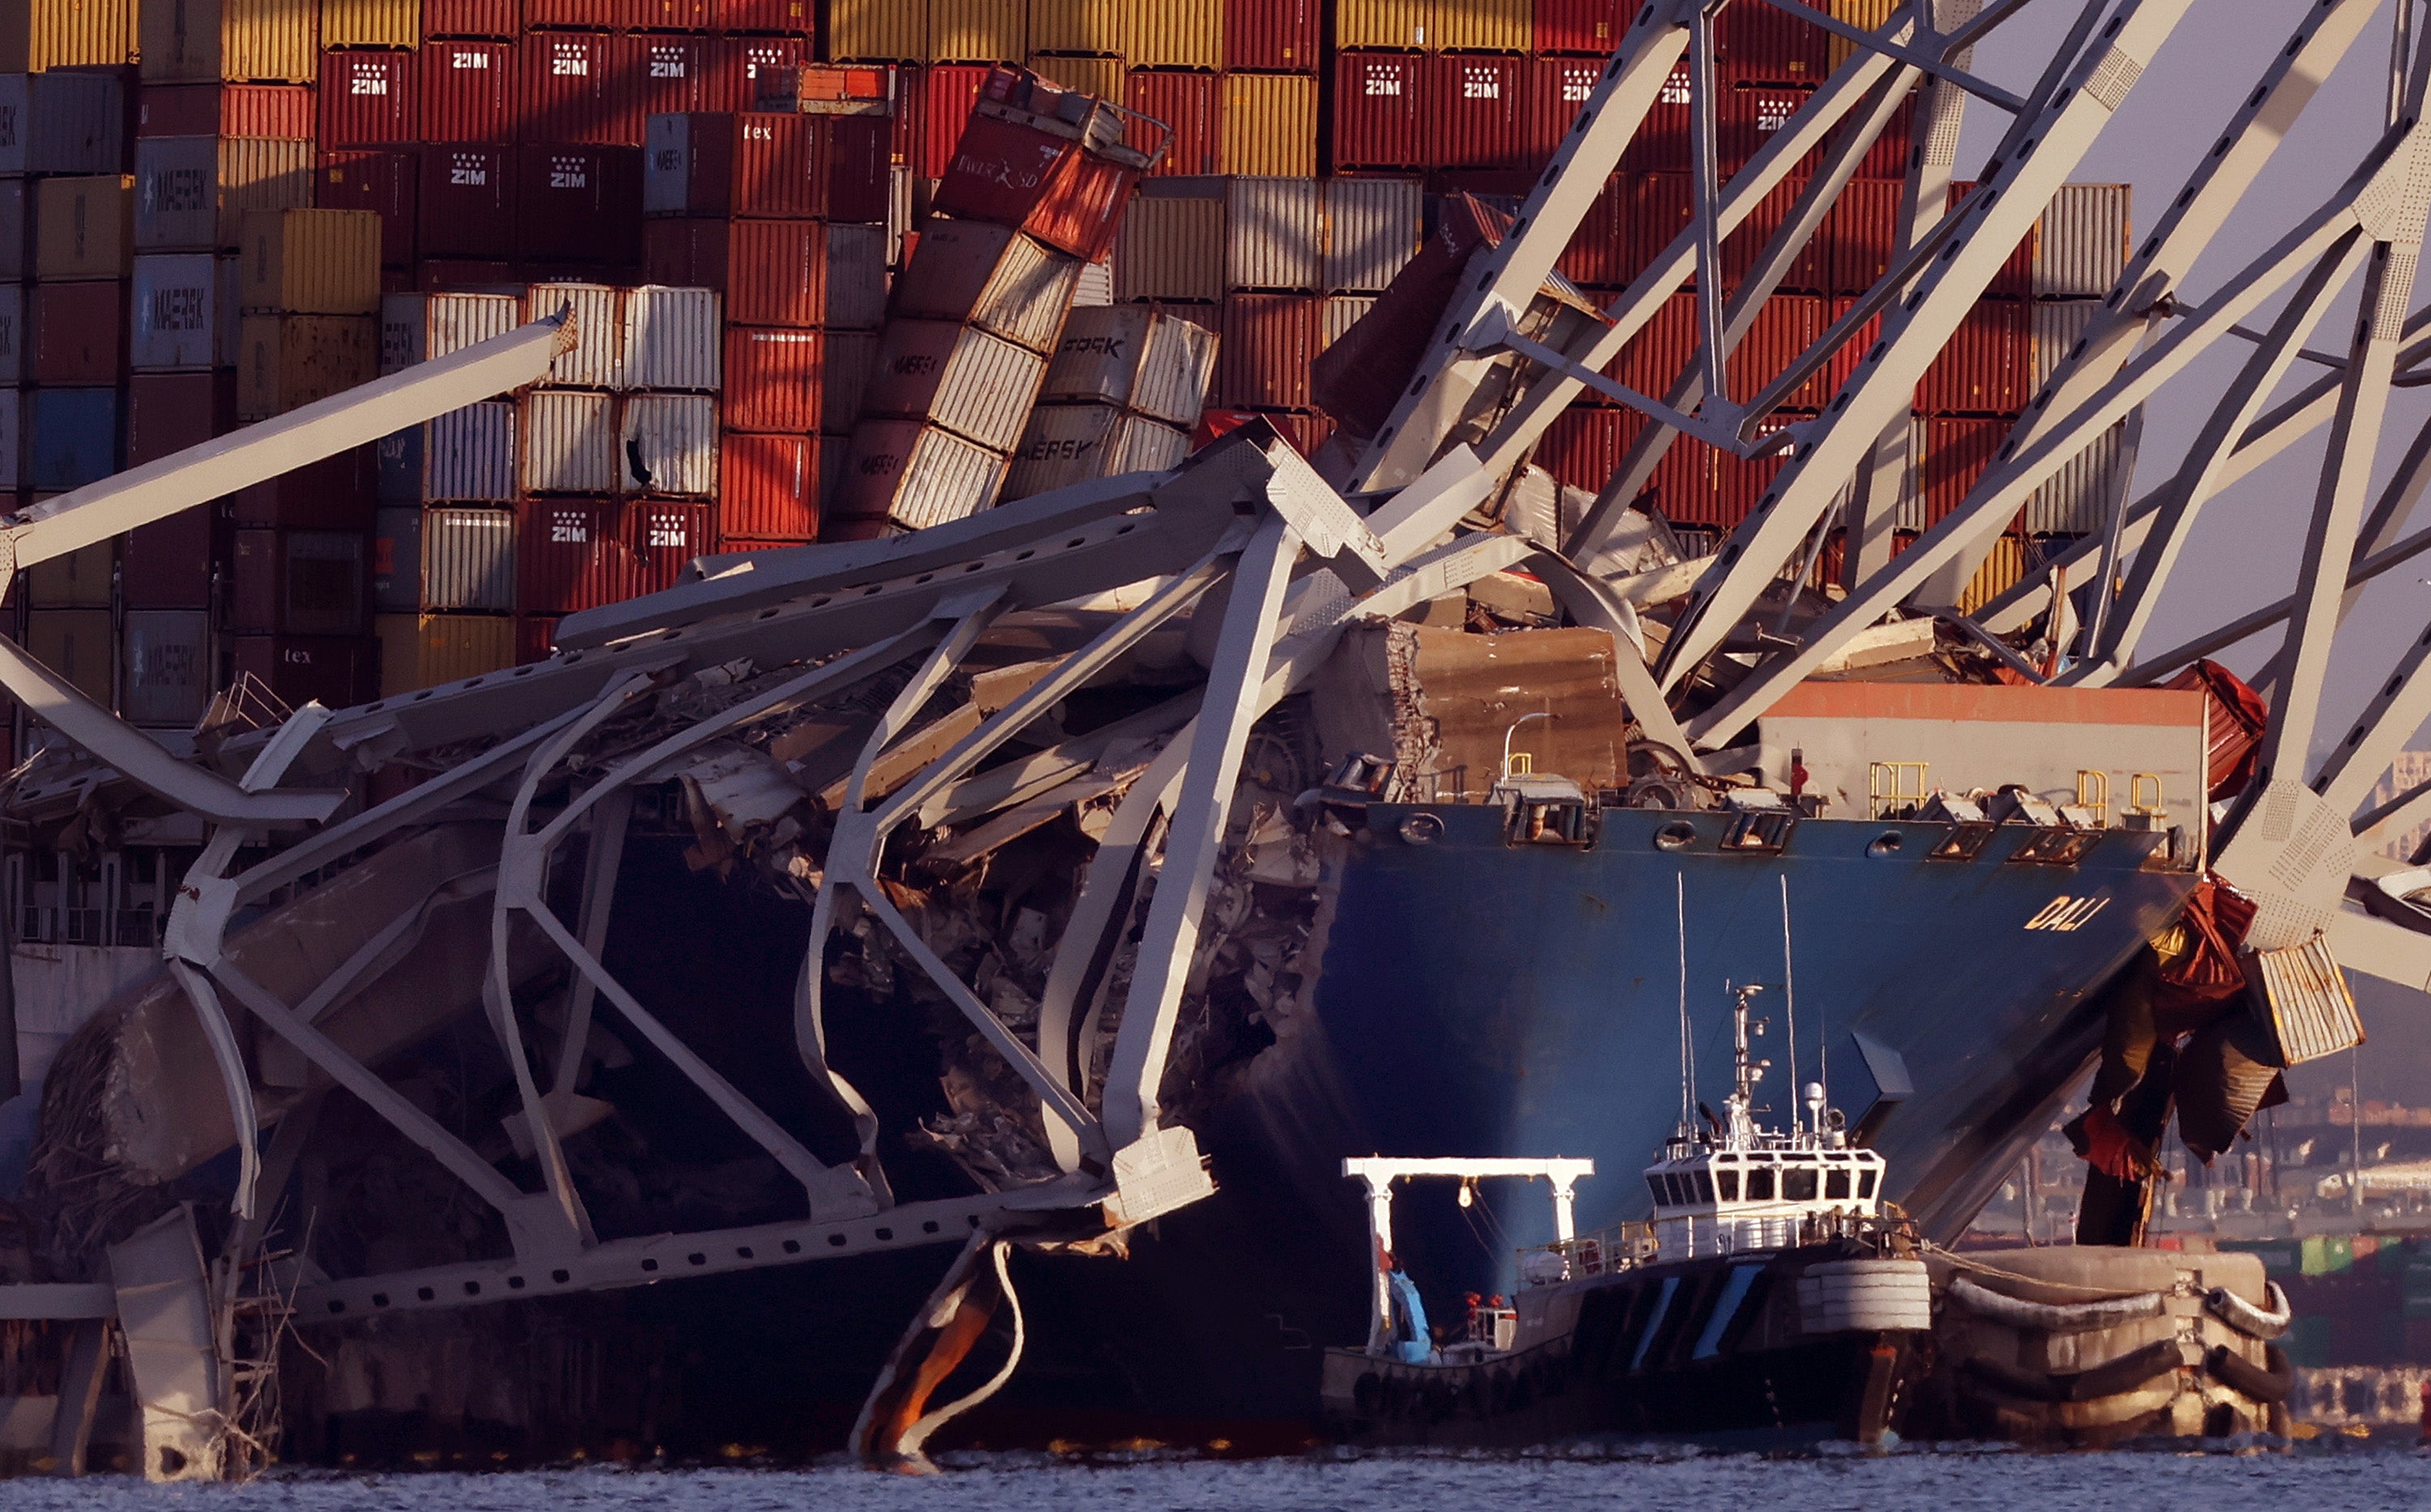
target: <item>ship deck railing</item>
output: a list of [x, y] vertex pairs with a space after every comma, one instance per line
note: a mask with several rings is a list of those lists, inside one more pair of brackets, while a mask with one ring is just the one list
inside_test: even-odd
[[[1651, 1224], [1641, 1222], [1624, 1222], [1590, 1233], [1539, 1246], [1522, 1247], [1519, 1252], [1519, 1273], [1523, 1283], [1536, 1285], [1556, 1284], [1630, 1268], [1652, 1258], [1658, 1250]], [[1551, 1265], [1529, 1265], [1531, 1255], [1550, 1255], [1559, 1262], [1558, 1273]]]

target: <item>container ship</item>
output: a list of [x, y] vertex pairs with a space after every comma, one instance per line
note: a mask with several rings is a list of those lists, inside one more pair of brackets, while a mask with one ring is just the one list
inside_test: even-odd
[[[292, 1457], [854, 1448], [910, 1458], [964, 1406], [962, 1433], [1298, 1442], [1316, 1420], [1321, 1352], [1365, 1336], [1369, 1239], [1349, 1157], [1578, 1158], [1627, 1173], [1676, 1135], [1674, 1045], [1721, 1077], [1729, 983], [1782, 988], [1778, 1055], [1832, 1078], [1836, 1134], [1886, 1161], [1886, 1199], [1928, 1244], [1953, 1241], [2092, 1066], [2082, 1239], [2141, 1238], [2164, 1133], [2224, 1151], [2291, 1066], [2358, 1039], [2335, 949], [2405, 981], [2418, 957], [2410, 926], [2344, 907], [2356, 804], [2413, 697], [2405, 671], [2310, 788], [2273, 769], [2317, 711], [2255, 693], [2193, 648], [2137, 657], [2152, 580], [2099, 566], [2163, 527], [2127, 487], [2135, 430], [2107, 390], [2143, 321], [2114, 295], [2200, 250], [2181, 206], [2135, 244], [2124, 193], [2014, 153], [1953, 180], [1955, 92], [1893, 51], [1910, 8], [1835, 5], [1826, 25], [1742, 0], [1708, 18], [1575, 5], [1144, 7], [324, 0], [306, 27], [235, 8], [35, 3], [25, 32], [0, 27], [0, 232], [18, 356], [0, 403], [0, 487], [16, 488], [10, 891], [18, 1240], [0, 1259], [28, 1366], [0, 1449], [66, 1468], [120, 1455], [156, 1477], [243, 1473], [272, 1442]], [[1518, 1248], [1551, 1240], [1530, 1198], [1467, 1190], [1406, 1205], [1399, 1242], [1436, 1317], [1516, 1286]], [[2170, 25], [2153, 17], [2090, 41], [2032, 105], [2073, 152]], [[2292, 108], [2362, 25], [2350, 6], [2305, 30], [2241, 114]], [[1591, 1227], [1644, 1218], [1652, 1194], [1615, 1176], [1577, 1193]], [[2294, 687], [2318, 683], [2320, 596], [2290, 639]], [[2418, 550], [2377, 521], [2353, 554], [2365, 574]], [[2327, 414], [2319, 391], [2245, 444], [2280, 445]], [[2238, 193], [2249, 154], [2188, 196]]]

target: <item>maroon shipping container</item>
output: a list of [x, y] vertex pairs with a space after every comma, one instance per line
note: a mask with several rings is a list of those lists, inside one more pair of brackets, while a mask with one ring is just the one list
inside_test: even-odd
[[382, 216], [382, 264], [391, 268], [408, 268], [415, 260], [419, 150], [410, 145], [323, 152], [316, 157], [314, 204], [318, 209], [372, 210]]
[[562, 616], [542, 614], [523, 614], [516, 617], [516, 662], [519, 666], [546, 661], [553, 655], [555, 630]]
[[[1830, 395], [1836, 395], [1855, 370], [1879, 335], [1882, 318], [1878, 314], [1865, 321], [1834, 355], [1822, 377], [1824, 399], [1819, 402], [1819, 408], [1828, 403]], [[1854, 298], [1839, 297], [1831, 302], [1829, 313], [1835, 322], [1851, 311], [1858, 302]]]
[[1858, 294], [1868, 291], [1895, 264], [1898, 249], [1899, 212], [1904, 185], [1891, 179], [1853, 179], [1846, 185], [1824, 223], [1823, 237], [1831, 258], [1830, 281], [1835, 294]]
[[1225, 302], [1215, 402], [1229, 407], [1310, 410], [1310, 366], [1323, 344], [1321, 323], [1322, 299], [1312, 295], [1234, 294]]
[[648, 210], [649, 213], [875, 222], [887, 218], [891, 125], [882, 117], [695, 111], [675, 122], [661, 121], [650, 141]]
[[[1218, 173], [1221, 139], [1222, 81], [1218, 75], [1191, 71], [1140, 69], [1130, 71], [1126, 84], [1127, 108], [1168, 126], [1172, 133], [1168, 152], [1149, 170], [1156, 175], [1205, 176]], [[1133, 148], [1148, 150], [1160, 133], [1144, 124], [1133, 126], [1127, 140]]]
[[632, 146], [527, 145], [517, 148], [516, 256], [527, 260], [631, 269], [641, 261], [641, 152]]
[[730, 324], [802, 329], [818, 328], [826, 302], [826, 226], [822, 223], [804, 220], [728, 221], [704, 219], [654, 219], [644, 224], [645, 272], [650, 282], [716, 289], [725, 295], [724, 318]]
[[633, 594], [652, 593], [675, 586], [690, 560], [714, 550], [716, 506], [705, 503], [653, 499], [627, 505], [623, 523], [632, 561]]
[[1550, 424], [1534, 453], [1534, 462], [1568, 486], [1598, 492], [1614, 472], [1644, 422], [1635, 412], [1604, 408], [1586, 408], [1573, 405]]
[[141, 526], [120, 538], [120, 581], [123, 605], [130, 609], [206, 609], [211, 607], [211, 587], [217, 566], [225, 563], [229, 533], [216, 503], [185, 510], [165, 519]]
[[806, 38], [813, 32], [814, 13], [813, 0], [713, 0], [713, 24], [718, 31], [769, 33]]
[[1320, 42], [1320, 6], [1317, 0], [1223, 0], [1226, 69], [1233, 70], [1309, 74], [1318, 72]]
[[516, 227], [513, 148], [487, 143], [438, 143], [423, 150], [416, 210], [418, 255], [424, 259], [509, 260], [512, 257]]
[[1532, 71], [1526, 58], [1477, 54], [1441, 54], [1428, 58], [1429, 165], [1457, 169], [1530, 169], [1526, 146], [1524, 97]]
[[37, 283], [30, 288], [31, 364], [34, 380], [41, 384], [108, 385], [116, 383], [126, 364], [127, 284], [114, 281]]
[[1738, 172], [1806, 103], [1813, 93], [1811, 88], [1770, 84], [1739, 84], [1729, 90], [1718, 103], [1718, 177], [1725, 180]]
[[707, 32], [714, 24], [713, 0], [629, 0], [630, 10], [627, 24], [638, 31], [666, 33]]
[[332, 708], [346, 708], [378, 697], [379, 644], [370, 637], [280, 635], [241, 635], [233, 637], [233, 670], [239, 678], [249, 674], [268, 686], [277, 697], [292, 708], [315, 700]]
[[2021, 412], [2034, 392], [2034, 352], [2031, 329], [2031, 304], [2024, 301], [1983, 300], [1970, 309], [1953, 336], [1927, 369], [1917, 390], [1916, 410], [1930, 414], [1987, 414], [2013, 415]]
[[[647, 115], [710, 110], [716, 58], [722, 50], [716, 39], [701, 35], [638, 34], [622, 39], [626, 54], [622, 67], [634, 81], [645, 132]], [[645, 4], [656, 6], [669, 0], [645, 0]], [[677, 0], [683, 4], [701, 3], [705, 0]]]
[[135, 373], [128, 378], [126, 455], [129, 467], [157, 461], [231, 431], [237, 427], [235, 375], [231, 369], [185, 373]]
[[1685, 61], [1676, 67], [1658, 92], [1618, 164], [1622, 170], [1685, 172], [1690, 163], [1690, 70]]
[[478, 38], [511, 40], [520, 31], [520, 8], [517, 0], [423, 0], [422, 29], [426, 42], [432, 39]]
[[[2022, 299], [2031, 297], [2033, 291], [2033, 269], [2039, 230], [2030, 229], [1986, 287], [1986, 293], [1991, 296]], [[1966, 198], [1978, 186], [1972, 181], [1953, 181], [1949, 193], [1949, 204], [1953, 212], [1956, 212]]]
[[761, 540], [809, 541], [818, 536], [819, 442], [817, 435], [805, 433], [754, 434], [729, 431], [721, 438], [719, 526], [726, 533]]
[[634, 55], [623, 38], [605, 32], [551, 32], [528, 34], [520, 47], [519, 139], [526, 141], [640, 145], [643, 130]]
[[[1735, 292], [1772, 237], [1786, 221], [1807, 180], [1804, 174], [1794, 174], [1763, 199], [1722, 243], [1723, 288]], [[1832, 252], [1828, 244], [1811, 237], [1797, 254], [1776, 286], [1780, 289], [1819, 294], [1830, 288], [1834, 278]]]
[[1862, 179], [1903, 179], [1906, 171], [1914, 136], [1917, 95], [1911, 92], [1902, 103], [1857, 169], [1857, 176]]
[[1531, 74], [1523, 100], [1522, 137], [1522, 161], [1532, 165], [1544, 161], [1558, 146], [1601, 76], [1603, 65], [1598, 59], [1542, 57], [1532, 59]]
[[[1634, 280], [1637, 273], [1664, 253], [1693, 220], [1693, 206], [1689, 175], [1684, 172], [1650, 173], [1629, 175], [1630, 248], [1625, 257], [1629, 272], [1623, 282]], [[1688, 276], [1693, 279], [1694, 268], [1692, 260]]]
[[521, 0], [522, 25], [525, 30], [543, 27], [622, 31], [629, 29], [637, 7], [633, 0]]
[[1694, 292], [1685, 291], [1670, 295], [1606, 371], [1618, 381], [1639, 393], [1657, 399], [1666, 399], [1679, 376], [1690, 364], [1702, 342]]
[[184, 83], [142, 85], [136, 93], [136, 133], [139, 137], [210, 136], [300, 140], [314, 135], [314, 89], [308, 85]]
[[1819, 83], [1829, 72], [1828, 32], [1770, 5], [1727, 5], [1718, 17], [1715, 30], [1717, 61], [1724, 81], [1810, 86]]
[[1639, 176], [1617, 174], [1610, 176], [1589, 207], [1555, 267], [1561, 275], [1586, 288], [1620, 288], [1631, 282], [1640, 263], [1635, 260], [1635, 192]]
[[511, 143], [516, 135], [516, 44], [511, 42], [437, 41], [426, 42], [419, 52], [420, 140], [440, 143]]
[[910, 161], [917, 176], [941, 179], [947, 173], [965, 125], [993, 67], [986, 64], [948, 64], [931, 66], [918, 72], [916, 92], [909, 103], [918, 113], [913, 124]]
[[1931, 417], [1923, 422], [1922, 457], [1915, 462], [1917, 491], [1922, 501], [1927, 526], [1937, 523], [1955, 510], [1996, 457], [2011, 428], [2010, 420], [2000, 418]]
[[411, 52], [333, 48], [322, 54], [317, 138], [322, 149], [414, 142], [423, 127], [416, 101], [416, 55]]
[[1340, 168], [1412, 169], [1425, 166], [1428, 131], [1425, 123], [1425, 54], [1380, 53], [1343, 53], [1336, 58], [1333, 111], [1333, 167]]
[[368, 629], [370, 557], [361, 532], [292, 531], [277, 529], [236, 529], [232, 533], [226, 600], [227, 628], [238, 634], [302, 633], [319, 635], [359, 634]]
[[[1827, 301], [1819, 295], [1782, 294], [1766, 300], [1730, 357], [1726, 370], [1733, 399], [1748, 401], [1803, 355], [1820, 336], [1829, 321]], [[1791, 408], [1814, 409], [1828, 401], [1827, 379], [1819, 373], [1781, 401]]]
[[[817, 428], [823, 398], [824, 336], [816, 330], [771, 329], [729, 325], [725, 333], [723, 377], [723, 420], [728, 427], [746, 430], [807, 432]], [[733, 480], [729, 449], [726, 483], [730, 492]]]
[[296, 529], [369, 531], [374, 529], [377, 501], [377, 447], [369, 445], [355, 447], [241, 490], [228, 498], [232, 522], [239, 529]]
[[786, 67], [811, 60], [808, 44], [798, 36], [713, 38], [709, 56], [708, 82], [699, 109], [742, 112], [753, 110], [757, 95], [759, 76], [763, 69]]
[[[1752, 460], [1710, 448], [1683, 437], [1671, 449], [1682, 453], [1691, 446], [1703, 454], [1711, 483], [1706, 511], [1693, 521], [1724, 529], [1735, 529], [1750, 515], [1764, 494], [1787, 462], [1787, 456], [1778, 453]], [[1757, 427], [1760, 435], [1812, 417], [1782, 411], [1765, 418]], [[1659, 490], [1666, 480], [1660, 469], [1655, 479]]]
[[1532, 37], [1534, 49], [1541, 54], [1581, 53], [1604, 58], [1613, 52], [1626, 25], [1626, 12], [1617, 0], [1532, 0]]
[[529, 500], [520, 507], [517, 549], [518, 608], [523, 611], [562, 614], [589, 609], [632, 596], [633, 562], [623, 533], [620, 507], [614, 500], [560, 497]]

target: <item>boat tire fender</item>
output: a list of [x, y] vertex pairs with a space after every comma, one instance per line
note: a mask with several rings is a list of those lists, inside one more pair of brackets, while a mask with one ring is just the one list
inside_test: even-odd
[[2292, 1307], [2288, 1298], [2276, 1282], [2266, 1282], [2270, 1310], [2258, 1308], [2225, 1287], [2213, 1287], [2205, 1294], [2205, 1309], [2235, 1330], [2251, 1337], [2265, 1340], [2277, 1339], [2287, 1332], [2292, 1320]]
[[2175, 1339], [2162, 1339], [2076, 1374], [2051, 1374], [2029, 1371], [1980, 1357], [1967, 1358], [1961, 1369], [2000, 1392], [2031, 1401], [2049, 1403], [2084, 1403], [2135, 1391], [2180, 1367], [2182, 1360]]
[[2266, 1348], [2267, 1368], [2258, 1368], [2221, 1343], [2207, 1350], [2204, 1362], [2205, 1370], [2222, 1385], [2250, 1399], [2269, 1405], [2284, 1403], [2293, 1386], [2293, 1371], [2284, 1352], [2274, 1345]]
[[1948, 1299], [1974, 1314], [2007, 1326], [2047, 1334], [2072, 1334], [2095, 1331], [2162, 1315], [2166, 1305], [2166, 1293], [2154, 1292], [2081, 1303], [2046, 1304], [2011, 1297], [1960, 1276], [1953, 1279], [1948, 1289]]

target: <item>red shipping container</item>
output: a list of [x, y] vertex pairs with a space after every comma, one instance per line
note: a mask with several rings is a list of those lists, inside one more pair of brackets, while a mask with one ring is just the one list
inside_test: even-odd
[[318, 209], [372, 210], [382, 216], [382, 264], [392, 268], [409, 267], [415, 260], [419, 151], [412, 145], [322, 152], [316, 159], [314, 203]]
[[[1739, 84], [1727, 91], [1718, 105], [1718, 126], [1717, 155], [1718, 181], [1725, 181], [1735, 174], [1811, 99], [1812, 88], [1769, 84]], [[1809, 160], [1800, 171], [1811, 172], [1814, 163]]]
[[[622, 40], [626, 54], [622, 67], [635, 82], [645, 133], [649, 114], [688, 112], [711, 109], [717, 56], [723, 51], [716, 40], [706, 36], [634, 34]], [[669, 0], [645, 0], [645, 4], [658, 5]], [[680, 0], [680, 3], [702, 3], [706, 0]]]
[[[823, 398], [824, 336], [818, 331], [759, 328], [729, 325], [725, 332], [723, 376], [723, 419], [729, 427], [750, 430], [807, 432], [817, 428]], [[729, 495], [733, 486], [732, 451], [727, 452], [727, 487]]]
[[1311, 409], [1310, 367], [1322, 345], [1321, 314], [1323, 299], [1311, 295], [1234, 294], [1225, 302], [1218, 361], [1216, 403], [1230, 407], [1306, 410]]
[[662, 123], [650, 146], [650, 213], [879, 222], [888, 215], [890, 123], [881, 117], [696, 111], [685, 116], [678, 132]]
[[[1767, 195], [1724, 241], [1721, 248], [1724, 290], [1736, 291], [1774, 234], [1785, 225], [1807, 180], [1803, 174], [1794, 174]], [[1797, 253], [1776, 285], [1779, 289], [1819, 294], [1830, 289], [1834, 277], [1830, 244], [1811, 236]]]
[[1916, 410], [1928, 414], [2018, 414], [2034, 395], [2034, 352], [2030, 321], [2032, 306], [2026, 301], [1985, 300], [1973, 306], [1926, 371], [1917, 390]]
[[[2031, 297], [2033, 291], [2033, 266], [2038, 240], [2038, 230], [2030, 229], [1986, 287], [1986, 294], [1997, 297], [2022, 299]], [[1949, 191], [1949, 202], [1952, 212], [1956, 213], [1967, 197], [1977, 186], [1973, 181], [1953, 181]]]
[[232, 431], [237, 427], [235, 374], [230, 370], [184, 373], [136, 373], [128, 378], [126, 455], [129, 467], [157, 461]]
[[32, 366], [34, 381], [45, 384], [115, 384], [126, 361], [127, 285], [114, 281], [46, 282], [29, 286]]
[[251, 675], [268, 686], [277, 697], [293, 709], [314, 700], [332, 708], [347, 708], [378, 697], [379, 644], [372, 638], [287, 635], [234, 635], [232, 664], [237, 677]]
[[1675, 382], [1695, 358], [1703, 341], [1694, 292], [1683, 291], [1668, 297], [1606, 371], [1618, 381], [1640, 394], [1660, 400], [1667, 400]]
[[1957, 508], [1997, 455], [2012, 426], [2007, 419], [1936, 417], [1923, 421], [1922, 457], [1914, 462], [1918, 493], [1923, 503], [1927, 526], [1938, 523]]
[[1320, 42], [1320, 6], [1317, 0], [1223, 0], [1226, 69], [1246, 71], [1311, 74], [1318, 72]]
[[519, 0], [423, 0], [422, 28], [426, 44], [432, 39], [463, 38], [486, 38], [511, 40], [520, 32]]
[[[1732, 399], [1746, 403], [1800, 359], [1819, 340], [1829, 322], [1827, 302], [1819, 295], [1782, 294], [1766, 300], [1731, 355], [1726, 371]], [[1803, 409], [1819, 408], [1830, 395], [1820, 373], [1782, 399], [1784, 406]]]
[[1907, 168], [1914, 136], [1917, 95], [1913, 92], [1907, 95], [1860, 163], [1856, 173], [1861, 179], [1903, 179]]
[[706, 32], [714, 25], [713, 0], [629, 0], [630, 10], [627, 24], [637, 31], [668, 33]]
[[905, 73], [910, 92], [906, 108], [916, 113], [909, 124], [908, 161], [918, 177], [942, 178], [950, 167], [962, 132], [993, 67], [986, 64], [941, 64]]
[[1897, 260], [1899, 224], [1903, 184], [1891, 179], [1853, 179], [1846, 185], [1823, 225], [1823, 237], [1829, 250], [1831, 285], [1836, 294], [1863, 294], [1889, 271]]
[[1635, 412], [1573, 406], [1551, 422], [1534, 455], [1534, 462], [1567, 486], [1598, 492], [1614, 473], [1643, 423]]
[[561, 615], [523, 614], [516, 617], [516, 660], [518, 666], [547, 661], [554, 653], [554, 636]]
[[315, 128], [314, 90], [310, 85], [189, 83], [141, 85], [136, 95], [136, 133], [138, 137], [210, 136], [297, 140], [311, 137]]
[[323, 53], [319, 92], [318, 144], [324, 149], [418, 141], [423, 123], [416, 109], [414, 52], [334, 49]]
[[1459, 169], [1527, 169], [1524, 97], [1531, 72], [1527, 59], [1518, 57], [1474, 54], [1442, 54], [1428, 58], [1431, 165]]
[[122, 601], [128, 609], [204, 609], [211, 606], [213, 580], [218, 566], [226, 562], [230, 535], [216, 503], [184, 510], [164, 519], [139, 527], [121, 538], [120, 582]]
[[[1786, 455], [1776, 453], [1752, 460], [1718, 451], [1684, 437], [1673, 445], [1673, 453], [1684, 452], [1693, 446], [1709, 460], [1711, 484], [1708, 507], [1699, 522], [1734, 529], [1751, 514], [1763, 495], [1788, 462]], [[1779, 412], [1759, 424], [1759, 433], [1768, 433], [1811, 417]], [[1659, 468], [1655, 479], [1659, 492], [1665, 482], [1665, 475]]]
[[1417, 53], [1342, 53], [1336, 58], [1333, 111], [1333, 167], [1338, 168], [1412, 169], [1426, 165], [1428, 131], [1425, 123], [1425, 56]]
[[516, 139], [516, 44], [510, 42], [436, 41], [426, 42], [419, 52], [420, 140], [437, 143], [511, 143]]
[[720, 528], [726, 531], [763, 540], [805, 541], [817, 538], [819, 525], [819, 437], [811, 433], [756, 434], [727, 432], [721, 440]]
[[637, 7], [633, 0], [522, 0], [522, 25], [526, 31], [535, 28], [566, 28], [620, 31], [629, 29]]
[[1139, 170], [1084, 148], [1081, 143], [1024, 120], [974, 112], [969, 119], [932, 198], [933, 209], [950, 216], [1017, 227], [1048, 245], [1093, 261], [1110, 248], [1123, 210], [1140, 176]]
[[[1854, 372], [1878, 337], [1881, 328], [1881, 318], [1878, 314], [1868, 319], [1837, 349], [1825, 370], [1821, 380], [1824, 398], [1818, 402], [1817, 408], [1822, 408]], [[1851, 311], [1857, 303], [1856, 299], [1842, 297], [1832, 300], [1829, 311], [1835, 323]]]
[[575, 265], [631, 267], [640, 263], [641, 156], [639, 148], [616, 146], [526, 145], [517, 149], [517, 257], [527, 260]]
[[1534, 48], [1540, 54], [1581, 53], [1604, 57], [1613, 52], [1626, 25], [1627, 14], [1617, 0], [1532, 0], [1532, 36]]
[[676, 586], [688, 562], [714, 551], [716, 506], [701, 503], [653, 499], [627, 505], [623, 521], [633, 563], [634, 594], [653, 593]]
[[1820, 82], [1830, 71], [1827, 44], [1829, 34], [1810, 23], [1769, 5], [1727, 5], [1718, 17], [1715, 29], [1717, 60], [1723, 78], [1727, 81], [1812, 86]]
[[812, 0], [713, 0], [713, 24], [718, 31], [771, 33], [806, 38], [813, 34], [814, 15]]
[[1658, 92], [1618, 164], [1622, 170], [1685, 173], [1690, 163], [1690, 70], [1685, 61], [1678, 65]]
[[708, 54], [708, 82], [699, 109], [743, 112], [753, 110], [761, 70], [768, 68], [782, 68], [810, 60], [808, 44], [798, 37], [725, 37], [713, 39]]
[[517, 549], [518, 607], [521, 611], [563, 614], [630, 597], [634, 579], [632, 556], [624, 535], [619, 506], [614, 500], [555, 497], [528, 501], [520, 507]]
[[519, 141], [640, 145], [643, 129], [635, 59], [624, 39], [605, 32], [551, 32], [527, 35], [520, 48]]
[[[1129, 72], [1126, 86], [1127, 109], [1169, 126], [1171, 135], [1168, 152], [1151, 166], [1152, 175], [1204, 176], [1217, 174], [1221, 141], [1222, 82], [1218, 75], [1193, 71], [1139, 69]], [[1148, 150], [1159, 135], [1152, 126], [1134, 126], [1126, 141], [1136, 149]]]
[[1612, 175], [1588, 208], [1556, 266], [1557, 273], [1586, 288], [1619, 288], [1631, 281], [1638, 264], [1633, 260], [1635, 244], [1633, 208], [1635, 175]]
[[424, 259], [507, 260], [512, 258], [516, 226], [513, 149], [495, 144], [447, 143], [430, 145], [422, 152], [416, 210], [418, 255]]
[[377, 501], [377, 447], [369, 445], [355, 447], [242, 490], [229, 497], [231, 522], [240, 529], [299, 529], [368, 531], [374, 529]]
[[1531, 166], [1544, 161], [1558, 147], [1601, 75], [1603, 64], [1596, 59], [1544, 57], [1532, 59], [1532, 75], [1525, 92], [1522, 125], [1522, 160]]
[[803, 220], [729, 221], [702, 219], [654, 219], [644, 224], [645, 273], [650, 282], [716, 289], [725, 294], [724, 317], [729, 324], [803, 329], [818, 328], [826, 302], [825, 223]]
[[[1694, 220], [1690, 177], [1685, 172], [1665, 172], [1630, 175], [1629, 213], [1632, 239], [1626, 260], [1629, 270], [1624, 282], [1633, 281], [1642, 270], [1663, 255]], [[1685, 269], [1685, 277], [1694, 280], [1693, 257]]]

